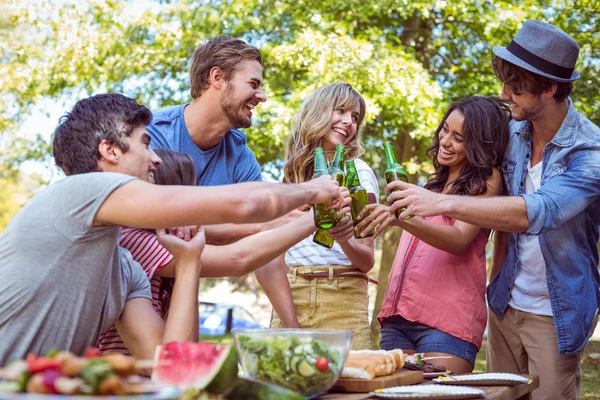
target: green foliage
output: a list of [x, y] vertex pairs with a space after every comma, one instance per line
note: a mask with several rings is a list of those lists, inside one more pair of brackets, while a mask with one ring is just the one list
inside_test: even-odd
[[542, 19], [555, 24], [573, 35], [582, 48], [578, 68], [582, 75], [572, 96], [577, 107], [596, 123], [600, 123], [600, 101], [596, 93], [600, 83], [600, 5], [598, 0], [459, 0], [455, 1], [437, 0], [156, 0], [141, 11], [128, 0], [101, 0], [48, 2], [41, 0], [18, 2], [0, 0], [0, 131], [0, 177], [15, 176], [23, 161], [48, 157], [50, 145], [39, 138], [32, 141], [14, 137], [19, 125], [33, 106], [47, 99], [79, 98], [92, 93], [111, 91], [122, 92], [153, 108], [189, 101], [189, 61], [194, 49], [205, 39], [223, 33], [241, 37], [260, 48], [265, 56], [264, 73], [269, 101], [260, 107], [254, 126], [248, 130], [251, 147], [266, 170], [277, 175], [293, 116], [308, 93], [321, 85], [338, 81], [349, 82], [362, 93], [368, 104], [366, 123], [363, 127], [367, 152], [364, 158], [378, 171], [381, 162], [381, 138], [393, 140], [400, 156], [411, 172], [417, 172], [425, 166], [423, 150], [448, 103], [469, 94], [498, 94], [501, 86], [491, 70], [492, 46], [507, 44], [526, 19]]

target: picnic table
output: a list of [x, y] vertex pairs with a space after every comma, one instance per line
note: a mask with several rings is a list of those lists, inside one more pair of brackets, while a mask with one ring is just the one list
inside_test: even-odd
[[[485, 400], [522, 400], [531, 399], [531, 393], [539, 387], [539, 377], [536, 375], [521, 375], [533, 381], [528, 384], [520, 384], [513, 386], [479, 386], [463, 384], [466, 386], [482, 389], [486, 392]], [[330, 393], [318, 397], [318, 400], [353, 400], [376, 399], [375, 397], [371, 396], [367, 393]], [[419, 384], [421, 385], [434, 383], [428, 380], [427, 380]]]

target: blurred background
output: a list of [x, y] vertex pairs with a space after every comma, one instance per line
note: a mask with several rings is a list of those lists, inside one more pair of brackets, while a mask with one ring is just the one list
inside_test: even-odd
[[[190, 101], [188, 70], [193, 49], [206, 39], [222, 33], [242, 38], [261, 49], [264, 59], [263, 72], [268, 100], [257, 108], [253, 127], [246, 130], [250, 146], [263, 166], [264, 179], [277, 180], [281, 172], [283, 148], [289, 134], [291, 119], [308, 93], [322, 85], [335, 82], [349, 82], [365, 97], [368, 107], [363, 131], [366, 151], [363, 157], [382, 178], [384, 167], [382, 140], [392, 140], [399, 158], [415, 182], [423, 183], [432, 168], [423, 155], [433, 132], [449, 103], [470, 94], [497, 95], [501, 88], [491, 69], [492, 45], [507, 45], [526, 19], [546, 20], [568, 32], [580, 44], [581, 52], [577, 69], [582, 75], [571, 98], [578, 109], [596, 123], [600, 124], [600, 0], [532, 0], [510, 1], [482, 0], [368, 0], [108, 0], [0, 1], [0, 232], [25, 201], [47, 184], [62, 178], [50, 155], [51, 134], [61, 115], [81, 97], [104, 92], [121, 92], [152, 108]], [[270, 307], [253, 276], [228, 280], [202, 280], [202, 300], [213, 302], [234, 301], [251, 311], [257, 322], [268, 326]], [[377, 316], [401, 230], [390, 229], [377, 243], [377, 264], [370, 274], [380, 282], [379, 289], [371, 284], [373, 313]]]

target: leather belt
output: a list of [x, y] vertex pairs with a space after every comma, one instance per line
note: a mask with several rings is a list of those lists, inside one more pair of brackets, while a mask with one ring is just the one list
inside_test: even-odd
[[368, 282], [378, 285], [378, 281], [370, 278], [364, 273], [357, 268], [337, 268], [333, 270], [332, 275], [327, 271], [313, 272], [301, 273], [297, 272], [296, 275], [308, 280], [324, 278], [328, 278], [328, 279], [341, 277], [346, 278], [356, 278], [365, 280]]

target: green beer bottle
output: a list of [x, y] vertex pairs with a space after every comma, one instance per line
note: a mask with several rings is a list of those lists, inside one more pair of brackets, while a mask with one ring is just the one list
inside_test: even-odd
[[[384, 147], [386, 162], [387, 167], [385, 173], [386, 182], [389, 184], [395, 180], [400, 180], [408, 183], [408, 179], [407, 174], [403, 167], [398, 163], [396, 156], [394, 152], [392, 143], [388, 141], [384, 143]], [[400, 210], [396, 210], [395, 214], [398, 219], [401, 211], [405, 211], [405, 207]], [[412, 217], [410, 216], [405, 218], [408, 219]], [[392, 191], [398, 190], [397, 188]]]
[[[366, 190], [360, 183], [359, 177], [353, 160], [346, 162], [346, 168], [348, 172], [347, 179], [347, 187], [350, 192], [350, 196], [352, 200], [351, 207], [351, 216], [355, 227], [359, 223], [358, 216], [362, 210], [368, 203], [368, 195]], [[374, 236], [375, 230], [371, 229], [365, 236], [361, 237], [359, 232], [354, 231], [354, 237], [358, 239]], [[365, 215], [365, 217], [371, 214], [369, 210]]]
[[334, 240], [329, 233], [328, 230], [322, 229], [321, 229], [317, 231], [313, 237], [313, 242], [319, 245], [330, 249], [333, 245], [334, 244]]
[[[338, 221], [337, 216], [337, 211], [334, 209], [326, 210], [325, 207], [332, 202], [328, 199], [327, 201], [320, 203], [314, 205], [314, 218], [315, 226], [320, 229], [329, 229], [337, 224]], [[317, 178], [326, 174], [328, 174], [326, 161], [323, 149], [320, 147], [316, 147], [314, 154], [314, 178]]]
[[[346, 181], [346, 176], [343, 170], [345, 153], [345, 146], [339, 143], [336, 147], [336, 152], [333, 161], [328, 170], [329, 174], [337, 181], [340, 186], [344, 186]], [[320, 229], [315, 234], [313, 238], [313, 242], [324, 247], [329, 248], [333, 247], [334, 240], [326, 229]]]
[[332, 177], [337, 181], [340, 187], [346, 186], [346, 175], [344, 171], [345, 147], [343, 144], [339, 144], [336, 146], [336, 150], [334, 158], [329, 168], [329, 172]]

